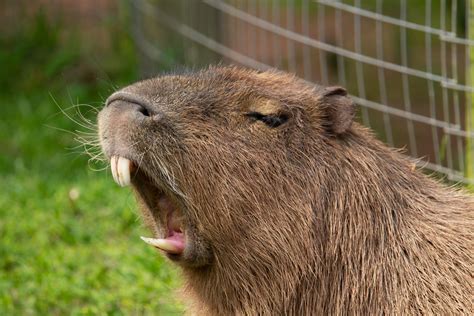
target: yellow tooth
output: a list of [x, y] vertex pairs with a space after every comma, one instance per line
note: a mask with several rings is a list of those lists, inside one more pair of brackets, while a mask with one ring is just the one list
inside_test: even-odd
[[119, 182], [117, 174], [117, 156], [112, 156], [111, 159], [110, 165], [113, 178], [116, 183], [119, 184]]
[[174, 244], [169, 241], [165, 239], [159, 239], [144, 237], [139, 237], [145, 242], [148, 244], [160, 249], [166, 252], [173, 253], [178, 253], [182, 251], [174, 245]]
[[130, 185], [131, 178], [130, 175], [130, 160], [127, 159], [119, 156], [117, 165], [118, 181], [119, 185], [123, 187], [126, 186]]

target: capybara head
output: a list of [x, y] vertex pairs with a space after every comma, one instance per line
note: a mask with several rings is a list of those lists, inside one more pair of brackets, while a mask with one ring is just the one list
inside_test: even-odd
[[[458, 261], [466, 261], [467, 247], [467, 221], [456, 219], [462, 209], [472, 208], [472, 200], [453, 190], [447, 189], [413, 169], [413, 162], [375, 139], [367, 129], [354, 122], [355, 106], [343, 88], [311, 85], [291, 75], [273, 70], [262, 72], [234, 67], [210, 67], [202, 71], [162, 76], [136, 83], [111, 94], [99, 116], [99, 135], [104, 154], [110, 159], [114, 179], [121, 185], [132, 185], [141, 206], [143, 216], [153, 235], [145, 241], [161, 250], [184, 269], [187, 288], [201, 309], [214, 314], [299, 314], [318, 311], [322, 313], [382, 313], [441, 312], [445, 306], [462, 306], [459, 282], [470, 270], [457, 267], [445, 251], [442, 256], [446, 262], [439, 261], [439, 254], [451, 240], [459, 240]], [[424, 266], [439, 269], [431, 275], [451, 275], [444, 291], [434, 292], [424, 306], [424, 299], [438, 281], [416, 273]], [[436, 227], [442, 227], [450, 233], [438, 235]]]
[[200, 266], [215, 264], [224, 257], [250, 264], [255, 261], [269, 265], [284, 253], [292, 260], [305, 255], [311, 231], [313, 194], [319, 193], [308, 189], [308, 182], [316, 188], [324, 183], [324, 175], [319, 170], [324, 170], [331, 159], [326, 148], [340, 139], [350, 128], [355, 111], [353, 102], [346, 96], [346, 91], [341, 87], [323, 88], [311, 87], [292, 76], [281, 73], [212, 67], [196, 73], [165, 76], [140, 82], [114, 93], [109, 99], [99, 118], [100, 135], [103, 148], [108, 157], [121, 157], [133, 162], [131, 180], [137, 191], [149, 225], [157, 238], [168, 239], [175, 243], [164, 246], [171, 258], [185, 265]]

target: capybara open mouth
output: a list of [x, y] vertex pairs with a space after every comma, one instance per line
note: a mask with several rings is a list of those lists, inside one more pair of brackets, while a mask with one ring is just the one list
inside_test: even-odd
[[126, 186], [133, 185], [145, 203], [147, 208], [151, 211], [154, 220], [157, 225], [154, 230], [161, 230], [161, 232], [157, 232], [159, 238], [141, 237], [143, 241], [165, 252], [170, 258], [175, 259], [184, 252], [186, 245], [186, 233], [182, 213], [176, 204], [163, 187], [156, 186], [144, 172], [136, 166], [134, 162], [126, 158], [112, 155], [110, 165], [113, 177], [115, 182], [122, 187]]

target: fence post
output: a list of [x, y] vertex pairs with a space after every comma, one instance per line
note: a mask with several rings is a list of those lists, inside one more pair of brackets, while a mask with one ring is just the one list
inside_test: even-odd
[[[466, 138], [466, 164], [465, 168], [466, 172], [465, 177], [470, 180], [474, 179], [474, 139], [470, 134], [474, 132], [474, 93], [466, 92], [466, 114], [466, 128], [468, 135]], [[468, 68], [467, 81], [470, 86], [472, 86], [474, 79], [474, 47], [470, 46], [468, 50], [469, 58], [467, 59], [469, 63]], [[474, 0], [469, 0], [468, 11], [469, 11], [467, 16], [468, 20], [468, 38], [472, 40], [474, 39], [474, 15], [473, 17]], [[474, 184], [470, 183], [469, 188], [474, 191]]]

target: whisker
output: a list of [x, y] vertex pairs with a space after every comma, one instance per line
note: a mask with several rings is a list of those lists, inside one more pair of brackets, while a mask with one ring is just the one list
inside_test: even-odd
[[55, 104], [61, 112], [64, 115], [73, 122], [78, 125], [88, 130], [96, 131], [95, 130], [95, 128], [93, 128], [90, 126], [85, 125], [84, 123], [80, 122], [75, 119], [64, 110], [61, 107], [55, 99], [53, 95], [50, 92], [50, 96]]
[[[90, 104], [74, 103], [70, 93], [68, 93], [70, 101], [72, 105], [68, 107], [61, 107], [52, 94], [49, 95], [59, 110], [57, 114], [61, 114], [68, 118], [72, 122], [82, 129], [69, 130], [58, 127], [46, 125], [48, 127], [72, 135], [74, 140], [78, 145], [66, 147], [69, 152], [68, 154], [79, 155], [85, 155], [89, 157], [87, 161], [89, 170], [98, 171], [102, 171], [107, 169], [108, 163], [107, 158], [102, 154], [101, 143], [98, 134], [97, 125], [95, 121], [89, 117], [96, 116], [101, 111], [98, 107]], [[70, 110], [74, 110], [73, 116], [70, 114]], [[98, 105], [104, 102], [97, 102]]]

